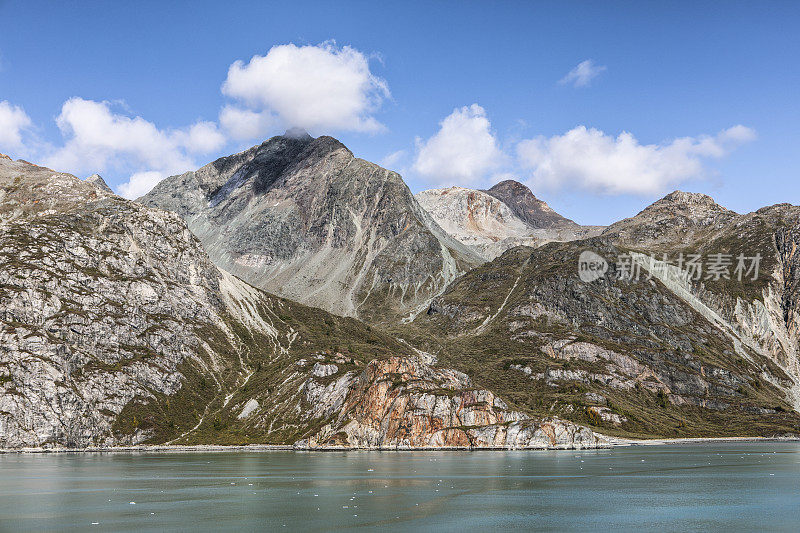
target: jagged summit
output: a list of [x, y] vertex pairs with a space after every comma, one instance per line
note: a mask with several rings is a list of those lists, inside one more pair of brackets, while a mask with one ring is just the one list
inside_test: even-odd
[[479, 256], [444, 232], [419, 205], [399, 175], [356, 157], [340, 141], [328, 136], [313, 137], [293, 133], [272, 138], [241, 153], [218, 159], [198, 170], [165, 179], [139, 201], [151, 206], [172, 210], [182, 215], [218, 265], [255, 285], [306, 304], [317, 306], [341, 315], [356, 316], [374, 321], [394, 320], [425, 307], [427, 301], [463, 271], [481, 262]]

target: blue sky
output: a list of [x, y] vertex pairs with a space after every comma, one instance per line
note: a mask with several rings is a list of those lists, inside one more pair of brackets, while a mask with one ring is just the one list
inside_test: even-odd
[[[296, 121], [314, 134], [330, 133], [344, 142], [356, 155], [400, 171], [413, 191], [454, 184], [483, 188], [509, 175], [526, 182], [558, 211], [584, 224], [604, 224], [631, 215], [673, 188], [709, 193], [729, 208], [744, 213], [776, 202], [800, 203], [800, 101], [800, 3], [792, 2], [584, 2], [398, 2], [392, 6], [376, 2], [218, 3], [4, 2], [0, 4], [0, 151], [85, 176], [98, 170], [113, 188], [135, 194], [164, 174], [187, 170], [277, 134]], [[229, 67], [240, 60], [238, 79], [229, 78]], [[320, 102], [330, 106], [321, 113], [311, 112]], [[242, 114], [220, 117], [225, 107]], [[582, 75], [567, 75], [583, 62]], [[138, 174], [138, 188], [125, 183]], [[306, 96], [304, 80], [315, 81]]]

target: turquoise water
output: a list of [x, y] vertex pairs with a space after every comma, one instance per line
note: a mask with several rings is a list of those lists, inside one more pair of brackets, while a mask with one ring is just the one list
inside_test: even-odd
[[468, 530], [695, 530], [724, 529], [728, 531], [800, 530], [800, 444], [794, 443], [711, 444], [624, 448], [590, 451], [472, 452], [265, 452], [0, 455], [0, 531], [301, 531], [362, 530], [379, 527], [385, 531], [431, 530], [464, 532]]

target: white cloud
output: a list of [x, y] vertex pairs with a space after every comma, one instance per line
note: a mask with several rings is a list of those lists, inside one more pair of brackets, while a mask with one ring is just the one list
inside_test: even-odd
[[[237, 100], [256, 114], [274, 113], [285, 127], [301, 127], [315, 132], [352, 131], [375, 132], [384, 128], [372, 115], [390, 94], [386, 82], [371, 73], [367, 57], [359, 51], [347, 46], [339, 48], [331, 41], [314, 46], [281, 45], [272, 47], [265, 56], [255, 56], [247, 63], [238, 60], [230, 66], [227, 78], [222, 87], [223, 94]], [[232, 126], [241, 136], [246, 131], [261, 131], [253, 123], [259, 123], [254, 116], [237, 115], [228, 110], [228, 125], [239, 123], [240, 127]]]
[[195, 168], [194, 155], [204, 154], [221, 148], [226, 141], [213, 122], [198, 122], [187, 128], [167, 130], [159, 129], [152, 123], [140, 117], [131, 117], [113, 112], [108, 102], [100, 102], [74, 97], [65, 102], [56, 121], [66, 139], [65, 144], [45, 158], [45, 163], [50, 167], [75, 173], [102, 172], [112, 169], [135, 172], [129, 181], [120, 187], [120, 191], [130, 198], [142, 191], [145, 184], [154, 185], [158, 181], [155, 176], [163, 177]]
[[148, 192], [167, 176], [165, 173], [157, 171], [145, 171], [139, 172], [132, 175], [127, 182], [120, 185], [118, 192], [122, 196], [126, 198], [133, 199], [139, 198]]
[[483, 108], [477, 104], [455, 109], [455, 110], [440, 123], [440, 130], [427, 141], [417, 140], [417, 156], [412, 168], [424, 177], [438, 185], [464, 184], [476, 184], [505, 159], [491, 130], [491, 125]]
[[219, 116], [220, 124], [230, 136], [237, 140], [246, 140], [266, 137], [268, 133], [276, 124], [276, 118], [268, 111], [264, 111], [258, 112], [234, 106], [227, 105], [221, 111]]
[[558, 82], [561, 84], [571, 84], [575, 87], [583, 87], [588, 85], [594, 78], [607, 69], [606, 66], [599, 65], [595, 65], [593, 61], [590, 59], [581, 62], [574, 68], [563, 78]]
[[562, 135], [546, 138], [542, 136], [517, 143], [517, 153], [520, 165], [532, 171], [533, 185], [554, 188], [575, 186], [592, 191], [609, 194], [658, 194], [686, 180], [704, 177], [707, 173], [702, 160], [709, 158], [721, 158], [738, 146], [755, 139], [755, 131], [738, 124], [713, 136], [685, 137], [676, 139], [668, 143], [643, 145], [630, 133], [624, 132], [615, 138], [596, 129], [579, 126]]
[[30, 127], [32, 123], [30, 118], [20, 106], [15, 106], [6, 101], [0, 101], [0, 148], [6, 149], [10, 148], [15, 149], [22, 147], [22, 132]]

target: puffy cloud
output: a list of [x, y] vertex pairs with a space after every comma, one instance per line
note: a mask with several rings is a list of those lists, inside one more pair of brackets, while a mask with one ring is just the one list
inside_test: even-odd
[[238, 60], [230, 66], [227, 77], [222, 87], [223, 94], [239, 101], [254, 114], [248, 115], [230, 108], [225, 112], [228, 125], [242, 137], [247, 132], [260, 132], [266, 115], [275, 114], [284, 127], [300, 127], [317, 132], [340, 130], [371, 132], [384, 128], [372, 115], [390, 94], [386, 82], [371, 73], [367, 56], [348, 46], [339, 48], [332, 41], [313, 46], [281, 45], [272, 47], [265, 56], [255, 56], [247, 63]]
[[532, 181], [536, 186], [557, 187], [575, 186], [592, 191], [610, 194], [650, 194], [659, 193], [685, 180], [703, 177], [706, 173], [702, 159], [723, 157], [739, 145], [755, 139], [755, 131], [738, 124], [713, 136], [685, 137], [676, 139], [668, 143], [643, 145], [630, 133], [624, 132], [615, 138], [596, 129], [579, 126], [562, 135], [546, 138], [542, 136], [517, 143], [517, 153], [520, 165], [532, 171]]
[[590, 59], [581, 62], [574, 68], [563, 78], [558, 82], [561, 84], [571, 84], [575, 87], [582, 87], [586, 86], [596, 77], [601, 73], [606, 70], [606, 66], [595, 65], [593, 61]]
[[222, 147], [226, 141], [213, 122], [198, 122], [185, 129], [162, 130], [141, 117], [130, 117], [112, 112], [109, 102], [99, 102], [75, 97], [65, 102], [56, 121], [66, 139], [66, 143], [45, 159], [45, 163], [53, 168], [66, 170], [74, 173], [101, 172], [111, 169], [136, 171], [128, 182], [119, 188], [123, 195], [132, 198], [142, 191], [145, 184], [154, 185], [158, 180], [168, 175], [189, 170], [196, 166], [193, 156], [208, 153]]
[[140, 197], [148, 192], [163, 179], [167, 176], [165, 173], [157, 171], [145, 171], [139, 172], [132, 175], [127, 182], [120, 185], [118, 192], [122, 196], [126, 198], [133, 199]]
[[455, 110], [441, 122], [439, 131], [425, 142], [417, 138], [417, 153], [413, 168], [419, 174], [438, 185], [467, 184], [477, 183], [502, 162], [504, 157], [491, 130], [491, 125], [483, 108], [476, 103]]
[[231, 137], [237, 140], [246, 140], [265, 137], [268, 133], [276, 124], [276, 120], [274, 116], [267, 111], [258, 112], [229, 105], [224, 107], [220, 113], [219, 119], [221, 125]]
[[30, 118], [21, 107], [12, 105], [7, 101], [0, 101], [0, 148], [6, 149], [10, 148], [14, 149], [22, 147], [22, 132], [30, 127], [32, 123]]

